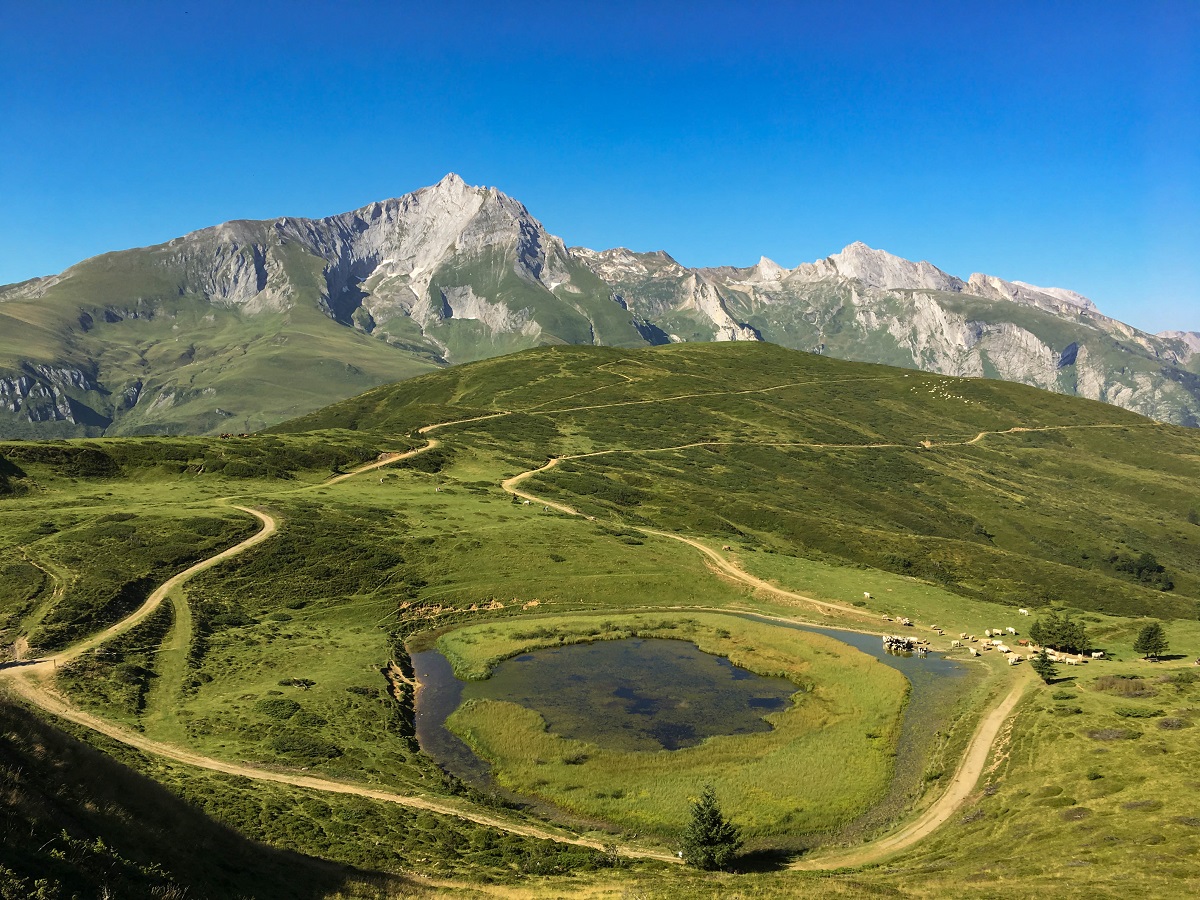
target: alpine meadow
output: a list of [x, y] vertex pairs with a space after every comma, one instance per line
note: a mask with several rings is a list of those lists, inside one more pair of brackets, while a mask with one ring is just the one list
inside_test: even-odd
[[[1190, 742], [1200, 690], [1192, 660], [1200, 641], [1200, 434], [1115, 407], [1015, 384], [841, 361], [752, 341], [630, 348], [550, 346], [462, 365], [381, 387], [253, 435], [3, 442], [3, 596], [6, 836], [0, 864], [8, 895], [68, 896], [107, 885], [121, 896], [268, 896], [585, 895], [942, 896], [966, 881], [979, 891], [1048, 890], [1113, 897], [1130, 887], [1158, 897], [1196, 889], [1200, 832], [1189, 788], [1200, 776]], [[736, 853], [688, 854], [723, 861], [724, 873], [679, 864], [689, 815], [704, 793], [732, 826]], [[745, 685], [753, 724], [735, 732], [726, 689], [698, 688], [703, 660], [722, 663], [706, 676]], [[1028, 663], [1035, 634], [1059, 661], [1057, 676], [1043, 682]], [[1136, 648], [1147, 622], [1160, 623], [1170, 647], [1148, 658]], [[578, 683], [587, 706], [555, 703], [566, 683]], [[163, 816], [189, 821], [186, 833], [153, 825]], [[881, 650], [881, 633], [908, 647], [895, 657]]]

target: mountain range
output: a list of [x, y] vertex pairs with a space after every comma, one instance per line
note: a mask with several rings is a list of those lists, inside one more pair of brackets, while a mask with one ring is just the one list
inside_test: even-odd
[[687, 268], [666, 253], [568, 247], [517, 201], [494, 188], [472, 187], [452, 173], [433, 186], [330, 218], [227, 222], [151, 247], [102, 254], [55, 275], [0, 287], [0, 437], [48, 437], [253, 431], [378, 385], [442, 367], [543, 345], [588, 344], [628, 348], [685, 341], [767, 341], [810, 352], [950, 374], [1004, 379], [1115, 404], [1163, 421], [1200, 426], [1200, 332], [1146, 333], [1100, 313], [1092, 301], [1075, 292], [976, 273], [964, 281], [927, 262], [913, 262], [856, 242], [826, 259], [788, 269], [764, 257], [751, 267]]

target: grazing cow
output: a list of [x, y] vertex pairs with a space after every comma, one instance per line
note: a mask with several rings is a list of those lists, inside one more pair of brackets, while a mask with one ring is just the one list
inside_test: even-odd
[[959, 635], [960, 640], [965, 640], [968, 638], [968, 634], [964, 632]]
[[1021, 659], [1020, 655], [1013, 655], [1008, 658], [1008, 665], [1016, 665], [1020, 663]]
[[1030, 611], [1025, 608], [1019, 608], [1019, 614], [1025, 616], [1030, 616]]
[[972, 634], [973, 635], [970, 635], [968, 639], [972, 642], [976, 642], [977, 640], [976, 636]]
[[1003, 645], [1003, 641], [998, 639], [994, 639], [990, 642], [992, 647], [999, 647]]
[[984, 630], [985, 636], [990, 638], [992, 634], [992, 630], [989, 628]]
[[969, 648], [970, 652], [973, 657], [975, 657], [979, 655], [979, 651], [975, 648]]
[[996, 647], [998, 651], [1006, 654], [1011, 653], [1011, 649], [1004, 644], [1000, 644]]
[[1073, 665], [1071, 666], [1079, 665], [1080, 661], [1076, 659], [1068, 657], [1064, 657], [1063, 661], [1068, 665]]
[[1016, 628], [1010, 626], [1005, 629], [1008, 634], [1013, 635], [1017, 634]]
[[961, 648], [962, 644], [961, 640], [951, 640], [951, 648]]
[[865, 591], [863, 592], [864, 599], [868, 600], [872, 599], [872, 595], [869, 592]]
[[1102, 659], [1105, 655], [1104, 651], [1094, 651], [1090, 654], [1092, 659]]

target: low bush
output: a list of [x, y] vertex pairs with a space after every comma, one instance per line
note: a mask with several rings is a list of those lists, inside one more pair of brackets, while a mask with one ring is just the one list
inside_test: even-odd
[[1128, 718], [1155, 718], [1164, 715], [1164, 710], [1145, 707], [1117, 707], [1114, 711], [1117, 716]]
[[286, 698], [271, 698], [258, 701], [255, 708], [265, 715], [278, 720], [287, 720], [301, 710], [300, 704], [293, 700]]
[[1145, 679], [1137, 676], [1121, 675], [1105, 675], [1096, 679], [1094, 686], [1096, 690], [1124, 697], [1137, 698], [1154, 696], [1155, 691]]

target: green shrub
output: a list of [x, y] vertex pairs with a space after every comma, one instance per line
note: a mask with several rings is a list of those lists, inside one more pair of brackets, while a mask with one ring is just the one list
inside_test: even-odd
[[1117, 707], [1114, 711], [1116, 715], [1127, 718], [1153, 718], [1163, 716], [1165, 712], [1161, 709], [1156, 709], [1145, 707]]
[[274, 752], [314, 762], [331, 759], [342, 755], [342, 750], [334, 744], [322, 740], [302, 731], [286, 730], [270, 738], [269, 745]]
[[289, 719], [302, 709], [300, 704], [288, 698], [272, 698], [258, 701], [255, 706], [258, 711], [274, 719], [283, 720]]

